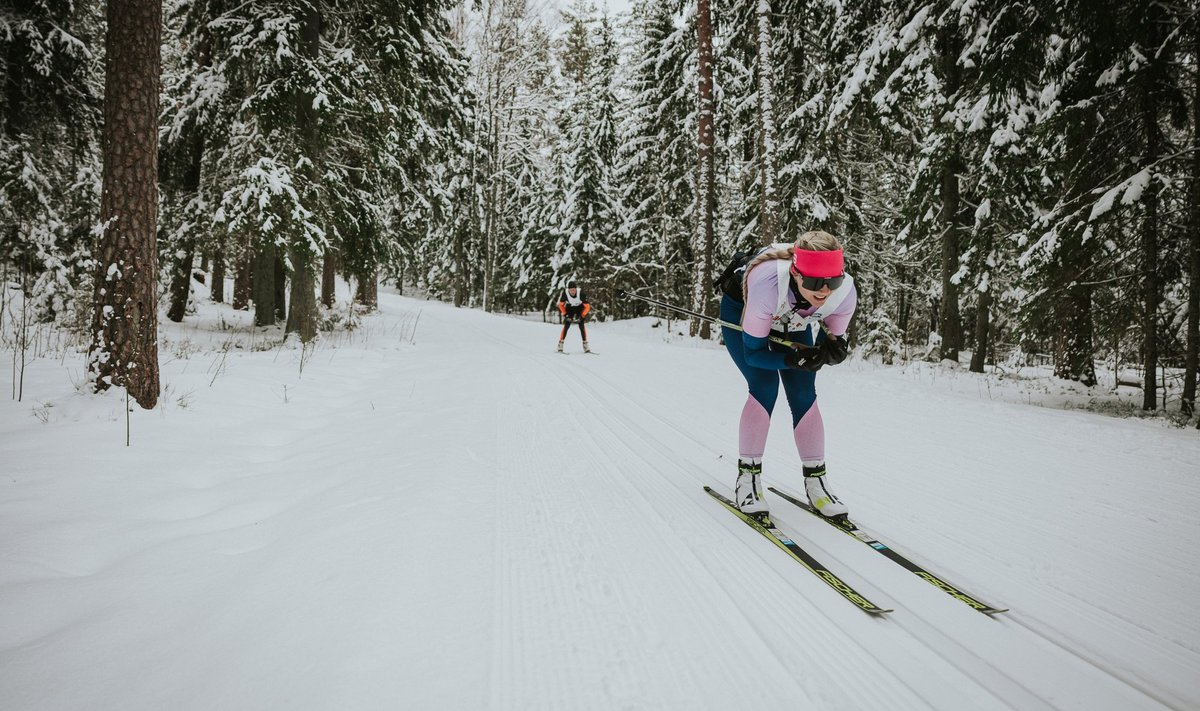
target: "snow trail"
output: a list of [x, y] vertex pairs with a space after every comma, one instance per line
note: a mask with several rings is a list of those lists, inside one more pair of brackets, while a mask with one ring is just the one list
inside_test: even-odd
[[[589, 338], [601, 356], [564, 358], [553, 353], [559, 326], [381, 294], [382, 314], [366, 319], [361, 332], [308, 353], [301, 373], [299, 350], [230, 351], [215, 372], [209, 355], [164, 363], [164, 382], [186, 403], [134, 414], [135, 448], [123, 448], [123, 413], [117, 397], [75, 395], [63, 372], [81, 363], [38, 360], [27, 371], [27, 392], [51, 393], [44, 424], [15, 402], [0, 405], [0, 698], [19, 709], [398, 708], [483, 709], [723, 709], [762, 706], [832, 709], [1182, 709], [1200, 706], [1200, 623], [1190, 609], [1200, 573], [1189, 544], [1200, 536], [1197, 438], [1156, 424], [993, 401], [935, 379], [853, 362], [822, 372], [818, 385], [828, 432], [831, 484], [865, 526], [948, 579], [1013, 612], [988, 619], [774, 495], [772, 513], [800, 544], [877, 602], [896, 609], [883, 619], [865, 615], [707, 496], [701, 486], [731, 489], [744, 384], [720, 347], [667, 337], [647, 321], [590, 324]], [[800, 468], [781, 404], [767, 449], [764, 477], [784, 489], [800, 491]], [[1142, 497], [1129, 501], [1127, 480], [1134, 470]]]

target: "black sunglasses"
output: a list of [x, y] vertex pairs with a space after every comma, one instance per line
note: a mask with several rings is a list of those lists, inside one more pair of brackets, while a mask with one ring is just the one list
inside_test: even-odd
[[839, 288], [844, 282], [845, 278], [845, 274], [831, 277], [815, 277], [805, 276], [793, 270], [792, 274], [798, 278], [801, 286], [805, 289], [811, 291], [820, 291], [823, 286], [827, 286], [831, 291]]

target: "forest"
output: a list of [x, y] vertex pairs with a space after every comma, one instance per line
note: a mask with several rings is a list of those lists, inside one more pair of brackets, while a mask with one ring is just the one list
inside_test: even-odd
[[[186, 320], [197, 288], [309, 343], [327, 329], [338, 276], [355, 284], [355, 301], [370, 309], [383, 283], [471, 309], [546, 314], [568, 279], [584, 283], [602, 320], [651, 314], [637, 294], [716, 316], [713, 282], [732, 254], [822, 229], [840, 237], [860, 294], [850, 342], [857, 354], [889, 363], [918, 359], [956, 363], [973, 370], [1043, 358], [1059, 377], [1094, 387], [1098, 368], [1135, 372], [1144, 408], [1194, 418], [1200, 326], [1200, 19], [1197, 0], [948, 0], [846, 3], [841, 0], [640, 0], [618, 14], [593, 1], [452, 0], [3, 0], [0, 8], [0, 319], [61, 327], [88, 349], [94, 387], [123, 386], [145, 408], [157, 399], [157, 319]], [[715, 339], [707, 321], [696, 319], [690, 332]]]

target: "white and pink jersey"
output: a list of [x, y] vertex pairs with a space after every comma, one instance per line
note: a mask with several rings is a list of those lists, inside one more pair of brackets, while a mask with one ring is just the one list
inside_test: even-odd
[[754, 267], [746, 277], [746, 297], [741, 323], [745, 333], [758, 338], [766, 338], [773, 330], [777, 332], [799, 331], [809, 328], [817, 329], [822, 322], [831, 335], [839, 336], [845, 334], [857, 303], [857, 293], [852, 279], [848, 274], [842, 285], [830, 295], [821, 307], [808, 306], [797, 309], [797, 297], [790, 285], [790, 262], [786, 260], [768, 260]]

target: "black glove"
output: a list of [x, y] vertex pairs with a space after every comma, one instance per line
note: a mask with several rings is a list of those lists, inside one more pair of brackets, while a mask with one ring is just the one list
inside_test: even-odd
[[786, 364], [791, 368], [805, 370], [814, 372], [820, 369], [824, 362], [821, 349], [816, 347], [804, 345], [799, 345], [791, 352], [786, 354], [784, 358]]
[[835, 365], [844, 361], [848, 355], [848, 341], [845, 336], [834, 336], [827, 333], [827, 337], [820, 345], [821, 356], [824, 364]]

